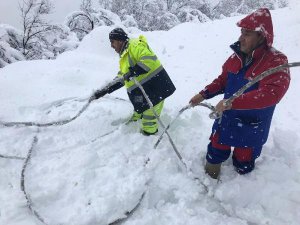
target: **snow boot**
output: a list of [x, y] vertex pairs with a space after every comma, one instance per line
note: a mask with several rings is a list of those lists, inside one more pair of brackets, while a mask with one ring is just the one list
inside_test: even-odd
[[148, 136], [155, 135], [158, 131], [158, 129], [153, 133], [148, 132], [142, 129], [141, 128], [141, 132], [144, 136]]
[[213, 164], [208, 162], [207, 160], [205, 166], [205, 171], [210, 177], [214, 179], [218, 179], [220, 172], [221, 167], [221, 163], [217, 164]]
[[142, 118], [142, 114], [140, 114], [134, 111], [131, 117], [127, 123], [134, 122], [135, 122]]

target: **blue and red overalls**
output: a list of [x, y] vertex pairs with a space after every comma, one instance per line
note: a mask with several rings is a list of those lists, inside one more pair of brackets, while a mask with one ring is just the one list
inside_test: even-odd
[[[243, 174], [252, 171], [255, 165], [255, 160], [260, 154], [263, 146], [267, 141], [273, 113], [277, 103], [281, 100], [289, 87], [290, 79], [289, 70], [288, 69], [274, 73], [266, 77], [248, 89], [239, 97], [233, 101], [231, 109], [223, 112], [221, 119], [217, 119], [214, 123], [211, 134], [206, 157], [207, 161], [212, 164], [218, 164], [223, 162], [229, 158], [231, 151], [231, 147], [234, 147], [233, 156], [233, 164], [239, 173]], [[243, 62], [243, 58], [240, 49], [239, 42], [234, 43], [231, 47], [235, 53], [227, 59], [223, 66], [221, 75], [199, 93], [206, 99], [211, 98], [219, 94], [224, 94], [224, 99], [228, 99], [238, 90], [250, 80], [268, 69], [287, 63], [287, 57], [282, 53], [272, 47], [273, 39], [273, 31], [271, 17], [267, 9], [263, 9], [263, 12], [259, 14], [255, 13], [249, 15], [239, 22], [237, 25], [243, 28], [254, 30], [258, 27], [264, 27], [261, 30], [266, 39], [266, 43], [255, 49], [252, 53], [252, 58], [246, 63]]]

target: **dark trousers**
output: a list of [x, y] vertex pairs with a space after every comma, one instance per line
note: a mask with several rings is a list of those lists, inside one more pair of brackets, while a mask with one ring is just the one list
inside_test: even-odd
[[[233, 164], [237, 172], [241, 174], [249, 173], [250, 172], [254, 169], [255, 165], [255, 159], [259, 157], [262, 149], [262, 145], [258, 147], [233, 147], [233, 154], [232, 156]], [[213, 164], [217, 164], [221, 163], [225, 161], [230, 157], [231, 151], [232, 146], [221, 144], [218, 143], [219, 135], [218, 133], [213, 133], [210, 138], [210, 142], [208, 145], [206, 158], [208, 162]]]

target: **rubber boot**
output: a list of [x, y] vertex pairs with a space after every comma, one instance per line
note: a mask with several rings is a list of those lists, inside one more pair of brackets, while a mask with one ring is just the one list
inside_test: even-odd
[[218, 179], [220, 172], [221, 167], [221, 163], [217, 164], [213, 164], [208, 162], [206, 162], [205, 168], [205, 172], [212, 178], [214, 179]]
[[158, 131], [158, 128], [154, 133], [150, 133], [141, 129], [141, 133], [145, 136], [155, 135]]

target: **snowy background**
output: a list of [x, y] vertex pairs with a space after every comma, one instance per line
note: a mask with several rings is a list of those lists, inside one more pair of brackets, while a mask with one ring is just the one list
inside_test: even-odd
[[[243, 176], [237, 174], [234, 170], [230, 159], [222, 165], [221, 179], [219, 183], [207, 177], [203, 170], [208, 139], [213, 121], [208, 118], [209, 110], [201, 107], [196, 107], [183, 113], [170, 129], [170, 134], [174, 139], [175, 144], [193, 173], [186, 173], [182, 168], [166, 136], [156, 150], [152, 147], [160, 135], [146, 137], [139, 134], [139, 123], [121, 124], [132, 115], [132, 104], [117, 98], [128, 99], [124, 88], [93, 102], [81, 116], [72, 122], [65, 125], [40, 128], [32, 127], [8, 127], [0, 126], [0, 155], [26, 158], [35, 135], [38, 141], [32, 150], [31, 159], [25, 171], [25, 186], [35, 209], [48, 225], [104, 225], [123, 217], [125, 213], [133, 208], [144, 193], [144, 197], [133, 215], [121, 224], [128, 225], [211, 224], [279, 224], [299, 224], [300, 218], [300, 110], [299, 103], [300, 68], [291, 68], [292, 79], [290, 87], [286, 95], [277, 107], [274, 116], [269, 138], [253, 172]], [[93, 91], [113, 79], [118, 70], [118, 57], [110, 46], [108, 35], [111, 27], [98, 27], [85, 37], [76, 50], [63, 53], [55, 60], [22, 61], [11, 64], [0, 70], [0, 121], [29, 121], [43, 123], [71, 118], [82, 108]], [[181, 24], [168, 31], [142, 32], [136, 29], [127, 29], [131, 38], [144, 34], [175, 83], [177, 90], [166, 102], [161, 118], [166, 125], [176, 116], [178, 111], [200, 90], [220, 73], [222, 64], [232, 52], [228, 46], [237, 40], [240, 30], [235, 24], [242, 16], [200, 24], [192, 23]], [[29, 210], [23, 193], [20, 188], [21, 171], [25, 160], [0, 158], [0, 225], [37, 225], [41, 224]], [[275, 36], [274, 46], [288, 56], [290, 62], [300, 61], [300, 4], [295, 1], [290, 7], [272, 11]], [[221, 96], [208, 102], [215, 105]], [[199, 181], [194, 181], [193, 176], [199, 177]], [[148, 158], [149, 162], [144, 166]]]
[[[0, 23], [6, 23], [11, 25], [22, 30], [21, 13], [17, 11], [19, 11], [19, 4], [23, 1], [21, 0], [0, 0]], [[81, 0], [51, 0], [51, 1], [55, 7], [52, 14], [48, 18], [55, 23], [61, 23], [65, 20], [66, 15], [73, 11], [78, 10], [79, 6], [80, 6]], [[94, 3], [97, 0], [93, 0]]]
[[124, 27], [130, 29], [134, 27], [142, 31], [167, 31], [182, 23], [190, 22], [201, 23], [234, 16], [239, 16], [250, 13], [258, 8], [266, 7], [272, 10], [283, 8], [288, 6], [293, 7], [294, 2], [299, 0], [251, 0], [247, 1], [231, 0], [182, 0], [178, 1], [170, 0], [75, 0], [66, 0], [62, 1], [56, 0], [14, 0], [8, 1], [0, 0], [0, 68], [17, 61], [27, 60], [50, 59], [55, 59], [60, 54], [69, 50], [73, 50], [78, 47], [80, 41], [95, 28], [101, 26], [115, 26]]

